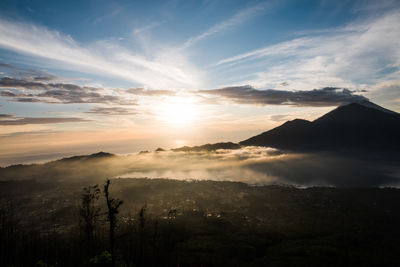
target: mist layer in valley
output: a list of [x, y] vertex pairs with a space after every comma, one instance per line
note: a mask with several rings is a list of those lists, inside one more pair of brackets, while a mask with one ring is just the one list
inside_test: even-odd
[[30, 179], [46, 181], [67, 181], [90, 180], [95, 182], [110, 178], [131, 178], [140, 177], [190, 180], [238, 181], [258, 185], [267, 185], [272, 184], [300, 186], [298, 187], [319, 186], [357, 187], [386, 186], [398, 186], [400, 179], [400, 169], [395, 159], [387, 160], [379, 156], [373, 157], [363, 157], [350, 154], [346, 156], [330, 153], [290, 153], [267, 147], [246, 146], [235, 149], [219, 149], [211, 151], [166, 151], [161, 149], [153, 152], [142, 152], [136, 155], [117, 156], [103, 152], [86, 156], [76, 156], [42, 164], [22, 165], [15, 165], [0, 169], [0, 176], [2, 180], [23, 180]]

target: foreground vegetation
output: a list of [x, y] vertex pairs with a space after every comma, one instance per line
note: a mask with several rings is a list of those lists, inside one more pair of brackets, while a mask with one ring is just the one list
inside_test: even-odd
[[98, 181], [97, 188], [92, 181], [51, 181], [42, 182], [33, 180], [0, 182], [0, 238], [0, 266], [113, 266], [165, 266], [392, 266], [398, 266], [400, 262], [400, 213], [400, 190], [389, 188], [342, 189], [338, 188], [314, 188], [300, 189], [292, 187], [270, 186], [252, 186], [236, 182], [196, 181], [184, 181], [160, 179], [112, 179], [108, 189], [108, 203], [105, 196], [105, 181]]

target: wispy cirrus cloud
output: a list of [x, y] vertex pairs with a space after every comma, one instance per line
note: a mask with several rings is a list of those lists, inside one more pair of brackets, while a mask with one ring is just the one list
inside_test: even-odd
[[[42, 27], [26, 23], [0, 19], [0, 47], [20, 53], [37, 57], [41, 57], [52, 61], [49, 62], [63, 62], [62, 68], [77, 70], [88, 73], [110, 75], [108, 76], [118, 77], [128, 81], [134, 82], [141, 86], [147, 86], [153, 88], [173, 88], [198, 87], [201, 83], [201, 74], [185, 57], [181, 50], [174, 52], [173, 49], [154, 49], [150, 56], [134, 53], [116, 43], [104, 42], [100, 41], [86, 45], [81, 44], [68, 35]], [[58, 63], [57, 67], [61, 67]]]
[[141, 33], [149, 31], [165, 23], [165, 21], [157, 21], [150, 23], [141, 27], [138, 27], [133, 30], [133, 33], [136, 35], [141, 34]]
[[255, 105], [281, 105], [304, 106], [312, 106], [316, 107], [329, 106], [334, 106], [347, 103], [363, 101], [364, 100], [369, 100], [363, 96], [354, 94], [354, 92], [344, 88], [339, 88], [329, 87], [305, 91], [288, 91], [271, 89], [263, 90], [258, 90], [248, 85], [246, 86], [240, 86], [209, 90], [203, 90], [197, 91], [201, 94], [215, 95], [236, 103]]
[[400, 9], [395, 9], [381, 15], [365, 20], [351, 23], [343, 27], [309, 32], [302, 32], [300, 37], [219, 60], [212, 66], [213, 70], [229, 77], [240, 68], [242, 75], [249, 74], [246, 78], [236, 82], [251, 84], [256, 87], [273, 87], [284, 82], [299, 90], [304, 90], [311, 87], [318, 88], [328, 86], [335, 86], [355, 88], [364, 88], [382, 81], [396, 78], [400, 73], [400, 47], [397, 42], [400, 38]]
[[245, 9], [240, 11], [230, 18], [224, 21], [218, 23], [214, 25], [202, 33], [196, 36], [190, 38], [184, 43], [184, 47], [189, 47], [194, 45], [204, 39], [213, 35], [215, 35], [221, 32], [229, 29], [241, 24], [250, 19], [260, 14], [273, 4], [270, 2], [263, 2], [256, 5]]
[[97, 24], [109, 19], [110, 19], [116, 16], [125, 10], [127, 6], [123, 5], [118, 5], [115, 7], [110, 11], [109, 11], [105, 14], [101, 16], [99, 16], [94, 19], [93, 20], [93, 24]]

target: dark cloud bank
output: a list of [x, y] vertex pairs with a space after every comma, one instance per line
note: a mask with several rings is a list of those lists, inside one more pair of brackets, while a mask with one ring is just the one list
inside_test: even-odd
[[[15, 102], [38, 102], [62, 104], [81, 103], [89, 103], [123, 105], [136, 105], [136, 101], [128, 100], [121, 96], [104, 94], [104, 88], [84, 86], [68, 83], [61, 83], [53, 82], [57, 77], [44, 73], [36, 73], [37, 76], [32, 76], [21, 78], [14, 78], [6, 77], [0, 78], [0, 96], [12, 98]], [[356, 94], [359, 91], [354, 91], [344, 88], [328, 87], [306, 91], [296, 91], [269, 89], [263, 90], [258, 90], [248, 85], [206, 90], [200, 90], [195, 93], [202, 95], [214, 95], [239, 104], [270, 105], [318, 106], [333, 106], [348, 103], [369, 100], [363, 96]], [[170, 90], [150, 90], [143, 88], [114, 89], [115, 92], [139, 96], [157, 97], [158, 96], [174, 96], [177, 92]], [[29, 94], [25, 90], [30, 90]], [[93, 112], [99, 114], [102, 112]]]
[[58, 123], [79, 122], [84, 122], [89, 121], [89, 120], [81, 118], [71, 117], [27, 117], [23, 118], [19, 117], [16, 117], [11, 114], [0, 114], [0, 125], [16, 125], [37, 124], [49, 124]]
[[244, 86], [226, 87], [221, 89], [201, 90], [197, 92], [201, 94], [215, 95], [237, 103], [244, 104], [267, 105], [280, 105], [313, 106], [332, 106], [355, 102], [359, 102], [368, 99], [363, 96], [354, 94], [356, 92], [345, 88], [328, 87], [306, 91], [293, 91], [269, 89], [263, 90], [258, 90], [248, 85]]
[[[14, 101], [21, 102], [39, 102], [59, 104], [86, 103], [116, 104], [123, 105], [135, 105], [136, 102], [127, 100], [119, 96], [102, 94], [103, 88], [84, 86], [80, 86], [75, 84], [65, 83], [46, 83], [41, 81], [33, 80], [19, 79], [7, 77], [0, 78], [0, 88], [4, 88], [0, 93], [1, 96], [14, 98]], [[27, 89], [33, 91], [29, 93], [23, 92]]]
[[[14, 101], [21, 102], [40, 102], [56, 104], [89, 103], [127, 105], [136, 105], [136, 102], [132, 100], [128, 100], [121, 96], [104, 94], [104, 88], [87, 86], [82, 86], [70, 83], [57, 83], [53, 81], [59, 78], [46, 73], [33, 73], [37, 75], [19, 78], [4, 77], [0, 78], [0, 89], [1, 87], [0, 96], [12, 98]], [[109, 90], [126, 94], [145, 96], [171, 96], [176, 95], [176, 92], [169, 90], [150, 90], [142, 88], [119, 89], [113, 88]], [[26, 94], [26, 90], [32, 91]]]
[[132, 94], [136, 95], [153, 96], [172, 96], [176, 95], [176, 92], [169, 90], [150, 90], [142, 88], [129, 88], [131, 89], [127, 89], [126, 92]]
[[122, 107], [93, 107], [93, 108], [86, 112], [85, 113], [101, 115], [117, 115], [115, 116], [122, 115], [134, 115], [139, 113], [136, 110]]

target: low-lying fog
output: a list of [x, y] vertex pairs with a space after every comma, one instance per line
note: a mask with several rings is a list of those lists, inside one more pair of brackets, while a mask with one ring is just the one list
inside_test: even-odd
[[29, 165], [25, 167], [13, 167], [0, 169], [0, 180], [23, 179], [35, 179], [68, 180], [89, 178], [90, 179], [104, 179], [112, 177], [131, 178], [139, 177], [184, 179], [241, 181], [251, 184], [282, 184], [298, 186], [344, 186], [348, 187], [359, 186], [400, 186], [400, 165], [394, 160], [378, 160], [364, 157], [350, 156], [343, 157], [336, 154], [321, 153], [308, 154], [284, 153], [275, 149], [263, 147], [244, 147], [240, 149], [196, 152], [182, 152], [166, 151], [142, 153], [135, 155], [104, 157], [87, 157], [61, 160], [41, 165]]
[[142, 177], [157, 178], [161, 177], [179, 179], [200, 179], [221, 180], [240, 181], [252, 184], [287, 184], [299, 186], [396, 186], [400, 180], [399, 169], [394, 164], [362, 160], [355, 158], [345, 158], [330, 154], [286, 154], [275, 149], [263, 147], [246, 147], [236, 150], [219, 150], [212, 152], [179, 152], [167, 151], [146, 153], [135, 156], [128, 156], [118, 164], [127, 165], [131, 171], [117, 177]]

